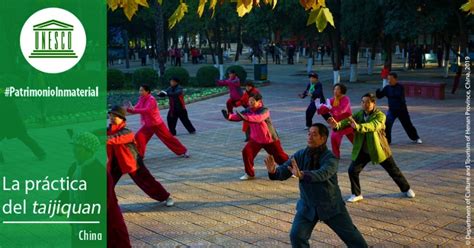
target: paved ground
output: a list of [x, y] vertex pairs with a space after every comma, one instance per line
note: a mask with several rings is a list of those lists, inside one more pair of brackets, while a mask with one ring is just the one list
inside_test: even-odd
[[[116, 189], [134, 247], [289, 247], [289, 231], [295, 212], [295, 204], [299, 196], [296, 179], [292, 179], [282, 182], [268, 180], [263, 163], [264, 151], [255, 159], [257, 180], [243, 182], [238, 179], [244, 173], [241, 157], [241, 150], [245, 143], [240, 124], [224, 121], [219, 110], [225, 107], [226, 96], [187, 105], [191, 120], [198, 130], [197, 135], [188, 135], [179, 123], [178, 137], [189, 149], [192, 156], [188, 159], [175, 157], [156, 137], [149, 143], [146, 163], [157, 179], [172, 193], [176, 206], [169, 208], [148, 198], [128, 177], [124, 177]], [[464, 154], [464, 90], [459, 91], [454, 97], [447, 91], [447, 100], [441, 101], [409, 98], [408, 103], [413, 122], [425, 144], [420, 145], [412, 144], [397, 121], [394, 127], [392, 147], [395, 159], [407, 178], [417, 195], [414, 199], [402, 199], [395, 184], [380, 166], [369, 164], [360, 176], [365, 200], [359, 203], [347, 205], [354, 222], [361, 231], [369, 244], [376, 247], [460, 247], [464, 247], [466, 207], [464, 200], [465, 183]], [[284, 149], [290, 154], [305, 147], [304, 114], [308, 99], [301, 100], [295, 96], [303, 90], [306, 82], [304, 65], [286, 66], [271, 65], [269, 70], [273, 84], [262, 89], [265, 104], [271, 109], [272, 119], [280, 135]], [[348, 93], [353, 103], [353, 109], [358, 111], [360, 95], [379, 87], [378, 76], [361, 75], [362, 82], [348, 84]], [[311, 243], [313, 247], [337, 247], [344, 246], [340, 239], [324, 224], [319, 223], [313, 233]], [[344, 197], [350, 196], [350, 186], [347, 174], [350, 157], [351, 144], [345, 139], [342, 146], [342, 158], [339, 165], [339, 183]], [[435, 70], [426, 70], [422, 72], [403, 72], [402, 77], [442, 81], [442, 73]], [[317, 70], [321, 75], [326, 95], [331, 95], [332, 71], [326, 66]], [[138, 117], [130, 117], [130, 126], [136, 131], [139, 126]], [[386, 99], [379, 103], [385, 109]], [[343, 80], [347, 79], [347, 72], [343, 72]], [[322, 121], [322, 117], [315, 117], [314, 121]], [[167, 116], [164, 109], [161, 116]]]

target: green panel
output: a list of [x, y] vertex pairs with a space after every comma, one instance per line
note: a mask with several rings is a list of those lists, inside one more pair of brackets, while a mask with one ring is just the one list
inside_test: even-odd
[[[104, 135], [107, 122], [106, 101], [106, 1], [52, 0], [19, 0], [0, 2], [0, 173], [0, 247], [106, 247], [106, 160]], [[84, 54], [79, 62], [72, 68], [64, 72], [53, 74], [41, 72], [30, 65], [23, 55], [20, 45], [20, 35], [23, 25], [30, 16], [39, 10], [52, 7], [60, 8], [69, 11], [79, 19], [87, 35], [87, 41]], [[15, 97], [12, 86], [15, 90], [50, 89], [57, 92], [57, 88], [62, 89], [98, 89], [98, 96], [87, 94], [94, 97], [43, 97]], [[71, 55], [78, 55], [78, 51], [66, 50], [35, 50], [33, 55], [52, 57], [67, 61]], [[84, 132], [90, 132], [95, 134], [94, 138], [82, 136]], [[55, 20], [69, 24], [60, 16], [53, 16]], [[84, 186], [84, 181], [88, 189], [77, 187]], [[78, 240], [85, 239], [102, 239], [100, 240]], [[35, 188], [27, 192], [26, 188]], [[101, 142], [94, 146], [94, 141]], [[12, 92], [11, 98], [6, 96]], [[47, 57], [44, 63], [48, 63]]]

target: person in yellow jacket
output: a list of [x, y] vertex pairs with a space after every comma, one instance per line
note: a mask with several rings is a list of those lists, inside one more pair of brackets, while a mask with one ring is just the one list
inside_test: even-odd
[[351, 202], [356, 202], [363, 199], [360, 186], [359, 175], [365, 166], [370, 162], [374, 164], [380, 164], [388, 173], [395, 182], [406, 197], [411, 198], [415, 197], [415, 194], [401, 171], [396, 164], [393, 158], [392, 153], [385, 135], [385, 122], [386, 118], [385, 114], [376, 107], [376, 96], [372, 93], [363, 94], [361, 104], [362, 110], [345, 119], [338, 122], [332, 118], [328, 119], [328, 123], [336, 130], [341, 130], [349, 126], [353, 128], [355, 135], [352, 153], [352, 162], [348, 170], [351, 186], [352, 196], [346, 201]]

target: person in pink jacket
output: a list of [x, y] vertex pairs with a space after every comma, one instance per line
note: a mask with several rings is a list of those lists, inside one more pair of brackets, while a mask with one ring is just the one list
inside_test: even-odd
[[217, 83], [218, 86], [228, 86], [229, 90], [230, 98], [227, 100], [226, 105], [227, 110], [228, 114], [233, 112], [233, 108], [236, 107], [241, 106], [241, 104], [240, 100], [242, 96], [242, 90], [240, 87], [240, 79], [236, 76], [236, 72], [234, 70], [230, 70], [229, 73], [229, 78], [225, 80], [218, 80]]
[[154, 97], [152, 96], [150, 87], [146, 85], [142, 85], [139, 90], [140, 96], [138, 102], [135, 106], [130, 105], [127, 109], [127, 112], [134, 114], [140, 114], [142, 126], [136, 134], [135, 138], [137, 143], [137, 147], [138, 151], [143, 158], [145, 155], [147, 144], [153, 135], [154, 134], [172, 151], [178, 156], [189, 157], [186, 147], [175, 137], [171, 133], [161, 118], [157, 103]]
[[268, 154], [273, 155], [277, 163], [285, 163], [289, 158], [282, 148], [279, 138], [272, 124], [269, 109], [263, 106], [261, 94], [255, 94], [249, 98], [249, 107], [243, 111], [230, 114], [224, 112], [224, 117], [230, 121], [244, 121], [248, 123], [250, 130], [250, 137], [245, 147], [243, 148], [242, 153], [246, 174], [239, 178], [242, 180], [255, 179], [254, 162], [255, 157], [262, 148], [266, 150]]
[[[334, 97], [327, 99], [327, 104], [320, 104], [319, 102], [315, 102], [318, 109], [318, 113], [326, 117], [332, 118], [338, 122], [351, 116], [352, 116], [351, 106], [349, 97], [345, 95], [347, 91], [346, 85], [338, 83], [333, 86], [333, 91]], [[340, 159], [340, 148], [342, 140], [345, 135], [352, 144], [355, 136], [354, 135], [352, 127], [351, 127], [338, 131], [331, 131], [331, 140], [332, 150], [336, 158]]]

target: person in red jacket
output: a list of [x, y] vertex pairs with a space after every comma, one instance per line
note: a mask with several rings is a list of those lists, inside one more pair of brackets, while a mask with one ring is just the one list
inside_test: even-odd
[[136, 146], [133, 132], [126, 127], [126, 113], [125, 109], [119, 106], [114, 106], [109, 112], [110, 124], [107, 130], [107, 171], [111, 173], [114, 185], [116, 185], [123, 174], [128, 173], [134, 182], [150, 197], [160, 202], [166, 201], [166, 206], [173, 206], [174, 202], [170, 195], [162, 185], [154, 178], [146, 167], [140, 154]]
[[[246, 85], [245, 90], [240, 100], [239, 106], [240, 105], [244, 107], [244, 108], [248, 108], [249, 106], [249, 97], [252, 96], [259, 94], [261, 93], [259, 91], [252, 82], [247, 82]], [[243, 122], [242, 131], [245, 133], [246, 137], [245, 141], [246, 143], [249, 139], [250, 135], [250, 131], [249, 126], [247, 122]]]
[[[96, 153], [101, 146], [101, 143], [96, 135], [90, 132], [84, 132], [73, 135], [73, 130], [69, 128], [68, 132], [72, 139], [72, 149], [74, 161], [68, 171], [67, 176], [72, 179], [77, 180], [88, 180], [88, 186], [93, 190], [83, 191], [62, 191], [56, 200], [64, 202], [75, 202], [79, 203], [90, 202], [95, 202], [98, 198], [96, 189], [103, 186], [102, 182], [103, 180], [101, 172], [103, 172], [104, 166], [96, 157]], [[107, 186], [106, 190], [107, 198], [107, 247], [114, 248], [130, 248], [131, 246], [129, 238], [129, 234], [119, 205], [115, 194], [113, 181], [109, 172], [107, 172]], [[71, 247], [84, 247], [84, 242], [79, 239], [79, 231], [86, 228], [94, 232], [99, 231], [97, 226], [84, 225], [80, 224], [71, 226]], [[81, 221], [85, 220], [83, 216], [72, 216], [74, 221]], [[103, 130], [98, 133], [103, 135]]]
[[236, 107], [240, 106], [241, 102], [240, 102], [242, 95], [242, 91], [240, 87], [240, 79], [236, 76], [236, 72], [234, 70], [230, 70], [229, 73], [229, 78], [225, 80], [218, 80], [217, 83], [218, 86], [228, 86], [229, 90], [230, 98], [227, 100], [226, 105], [228, 114], [233, 112], [233, 108]]
[[137, 133], [135, 137], [137, 144], [138, 150], [141, 156], [145, 158], [146, 146], [149, 141], [154, 134], [172, 151], [177, 155], [188, 158], [187, 149], [169, 130], [161, 117], [157, 103], [154, 97], [152, 96], [150, 87], [146, 85], [142, 85], [139, 91], [140, 97], [138, 103], [134, 106], [130, 105], [127, 109], [127, 112], [134, 114], [140, 114], [142, 126]]
[[250, 96], [260, 94], [259, 90], [258, 90], [252, 82], [247, 82], [245, 88], [245, 90], [240, 100], [240, 103], [239, 103], [242, 107], [247, 108], [249, 107], [249, 100]]
[[268, 154], [272, 155], [279, 164], [283, 163], [289, 159], [288, 155], [284, 151], [282, 147], [277, 133], [272, 124], [269, 109], [263, 106], [262, 97], [260, 94], [249, 97], [249, 108], [241, 112], [237, 112], [234, 114], [224, 114], [224, 117], [230, 121], [243, 121], [248, 122], [250, 130], [250, 137], [248, 142], [242, 151], [246, 174], [239, 178], [243, 180], [255, 179], [254, 164], [254, 159], [262, 148], [266, 150]]
[[199, 51], [196, 47], [192, 47], [191, 50], [192, 64], [198, 64]]

